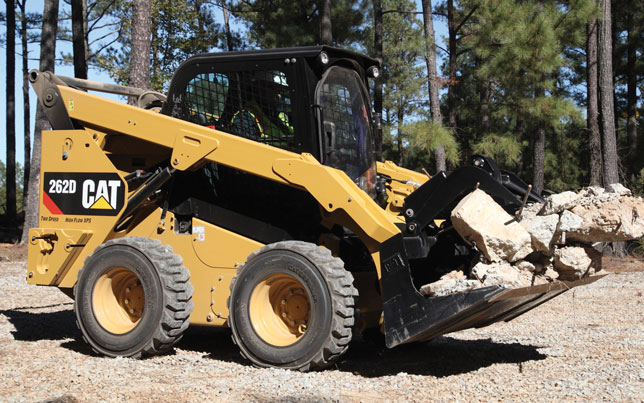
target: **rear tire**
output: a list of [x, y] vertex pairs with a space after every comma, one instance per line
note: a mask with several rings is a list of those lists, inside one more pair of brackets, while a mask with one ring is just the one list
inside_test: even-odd
[[74, 288], [76, 319], [84, 339], [97, 353], [113, 357], [119, 356], [138, 357], [163, 353], [180, 340], [189, 323], [189, 317], [193, 307], [192, 297], [193, 291], [188, 270], [183, 266], [181, 257], [173, 253], [172, 248], [156, 240], [139, 237], [128, 237], [108, 241], [96, 248], [93, 254], [87, 257], [83, 268], [79, 271], [78, 280]]
[[231, 295], [228, 301], [229, 314], [228, 323], [233, 335], [233, 340], [239, 347], [243, 356], [259, 367], [277, 367], [304, 371], [328, 367], [346, 351], [352, 338], [352, 327], [354, 323], [354, 308], [358, 293], [353, 286], [353, 277], [344, 267], [342, 260], [332, 256], [330, 251], [310, 243], [295, 241], [286, 241], [267, 245], [250, 255], [246, 263], [241, 266], [231, 284]]

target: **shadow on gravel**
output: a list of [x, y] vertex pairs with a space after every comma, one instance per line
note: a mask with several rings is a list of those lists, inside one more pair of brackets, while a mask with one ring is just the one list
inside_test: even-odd
[[16, 330], [11, 332], [15, 340], [20, 341], [59, 340], [72, 339], [61, 343], [61, 347], [86, 355], [96, 355], [87, 344], [83, 341], [80, 330], [77, 328], [75, 316], [73, 309], [69, 309], [53, 312], [30, 312], [33, 310], [59, 307], [63, 308], [67, 307], [72, 308], [74, 303], [69, 303], [57, 304], [44, 306], [22, 307], [1, 311], [0, 314], [5, 315], [10, 323], [13, 324]]
[[[489, 339], [473, 340], [461, 340], [444, 336], [429, 342], [403, 345], [390, 350], [382, 344], [358, 337], [352, 342], [348, 351], [333, 368], [365, 377], [376, 377], [394, 375], [403, 372], [410, 374], [442, 377], [470, 372], [499, 363], [517, 364], [517, 372], [521, 372], [523, 362], [542, 360], [548, 357], [538, 351], [538, 346], [515, 343], [497, 343]], [[55, 340], [72, 339], [61, 343], [61, 347], [86, 355], [96, 355], [83, 340], [75, 322], [74, 310], [69, 309], [53, 312], [31, 312], [34, 310], [69, 305], [69, 303], [42, 307], [23, 307], [0, 311], [17, 330], [11, 332], [15, 340], [22, 341]], [[185, 333], [181, 341], [176, 345], [176, 349], [202, 353], [205, 358], [251, 366], [250, 362], [241, 357], [239, 350], [232, 341], [230, 330], [225, 328], [191, 327]]]
[[[352, 343], [347, 353], [341, 358], [339, 363], [330, 368], [366, 377], [376, 377], [394, 375], [403, 372], [410, 374], [442, 377], [470, 372], [499, 363], [517, 364], [517, 372], [521, 372], [523, 362], [541, 360], [548, 357], [538, 351], [538, 346], [515, 343], [497, 343], [489, 339], [473, 340], [461, 340], [449, 337], [441, 337], [428, 343], [414, 343], [391, 349], [358, 336]], [[231, 333], [229, 329], [201, 327], [191, 327], [186, 332], [183, 338], [176, 347], [180, 350], [199, 352], [205, 357], [217, 360], [251, 366], [252, 364], [241, 356], [238, 347], [231, 341]]]
[[251, 365], [249, 361], [245, 360], [241, 355], [239, 350], [233, 342], [231, 338], [231, 331], [227, 328], [220, 328], [198, 327], [189, 327], [182, 339], [176, 346], [177, 349], [203, 353], [204, 357], [217, 360], [236, 363], [244, 365]]
[[517, 372], [522, 372], [522, 363], [529, 361], [544, 360], [547, 356], [538, 352], [537, 346], [514, 343], [496, 343], [489, 339], [473, 340], [461, 340], [443, 336], [430, 342], [422, 343], [413, 343], [390, 349], [366, 340], [357, 340], [352, 343], [347, 353], [336, 367], [341, 371], [349, 372], [366, 377], [376, 377], [392, 375], [402, 372], [417, 375], [428, 375], [438, 377], [442, 377], [470, 372], [499, 363], [510, 363], [517, 364]]
[[71, 338], [80, 338], [80, 332], [77, 328], [75, 321], [75, 316], [73, 310], [69, 309], [53, 312], [32, 312], [32, 310], [57, 307], [72, 307], [73, 303], [60, 304], [44, 306], [22, 307], [0, 311], [0, 314], [6, 316], [9, 322], [14, 325], [16, 330], [11, 332], [15, 340], [24, 341], [53, 340], [61, 340]]

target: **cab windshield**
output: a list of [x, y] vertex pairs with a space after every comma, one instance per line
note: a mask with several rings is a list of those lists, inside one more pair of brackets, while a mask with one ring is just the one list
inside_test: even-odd
[[316, 103], [320, 106], [323, 132], [323, 145], [325, 156], [325, 164], [344, 171], [357, 185], [370, 194], [374, 195], [375, 169], [375, 161], [371, 119], [371, 106], [366, 88], [357, 72], [343, 67], [335, 66], [327, 70], [316, 88]]

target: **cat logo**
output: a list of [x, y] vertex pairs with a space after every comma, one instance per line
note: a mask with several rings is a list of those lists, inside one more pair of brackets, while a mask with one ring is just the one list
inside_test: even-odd
[[115, 209], [117, 206], [117, 194], [119, 188], [122, 184], [121, 180], [100, 180], [96, 182], [90, 179], [88, 179], [83, 182], [82, 189], [82, 204], [84, 208], [91, 209]]
[[115, 216], [120, 212], [124, 205], [126, 185], [118, 174], [114, 173], [59, 173], [45, 172], [45, 182], [42, 200], [43, 204], [50, 213], [56, 215], [90, 215]]

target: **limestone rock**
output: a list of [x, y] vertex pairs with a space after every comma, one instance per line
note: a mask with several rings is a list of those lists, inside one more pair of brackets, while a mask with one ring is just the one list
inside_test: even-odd
[[583, 223], [583, 219], [575, 214], [568, 210], [564, 210], [561, 214], [557, 231], [564, 232], [579, 229]]
[[578, 227], [567, 231], [567, 239], [590, 243], [595, 242], [614, 242], [630, 240], [644, 236], [644, 202], [637, 197], [625, 196], [598, 203], [577, 205], [570, 211], [582, 219], [582, 223]]
[[512, 262], [522, 259], [532, 252], [531, 235], [518, 223], [484, 191], [477, 189], [462, 199], [451, 213], [451, 220], [454, 227], [461, 237], [470, 243], [474, 242], [476, 246], [489, 261], [498, 261], [505, 260]]
[[559, 215], [555, 214], [544, 216], [535, 216], [521, 221], [521, 225], [529, 232], [532, 241], [532, 245], [534, 249], [548, 254], [550, 251], [550, 246], [559, 222]]
[[516, 263], [515, 266], [516, 267], [520, 270], [526, 272], [531, 272], [529, 273], [535, 272], [536, 267], [533, 263], [526, 260], [523, 260]]
[[552, 281], [557, 280], [559, 277], [559, 273], [552, 268], [553, 267], [548, 267], [550, 268], [547, 268], [544, 274], [544, 277], [549, 280]]
[[472, 274], [482, 282], [483, 286], [500, 285], [509, 288], [517, 288], [531, 285], [531, 279], [532, 275], [521, 271], [507, 262], [494, 263], [486, 264], [479, 261], [472, 269]]
[[557, 214], [576, 205], [577, 205], [577, 201], [580, 197], [580, 195], [574, 192], [570, 191], [566, 191], [561, 193], [551, 195], [546, 201], [542, 211], [543, 215]]
[[576, 280], [588, 275], [593, 274], [594, 271], [591, 267], [593, 261], [587, 254], [583, 247], [571, 246], [555, 249], [554, 256], [554, 264], [555, 268], [559, 274], [559, 279], [566, 280]]
[[423, 286], [420, 289], [421, 294], [433, 297], [449, 295], [458, 292], [464, 292], [472, 289], [481, 287], [481, 283], [476, 280], [468, 280], [462, 271], [453, 271], [446, 274], [437, 281]]
[[582, 190], [578, 193], [583, 197], [588, 197], [599, 196], [605, 193], [605, 189], [601, 187], [595, 186], [590, 186]]
[[631, 190], [625, 187], [619, 183], [615, 183], [607, 186], [607, 190], [613, 193], [615, 193], [619, 195], [631, 195]]
[[441, 279], [449, 279], [462, 280], [466, 279], [466, 275], [460, 270], [453, 270], [446, 274], [441, 277]]

